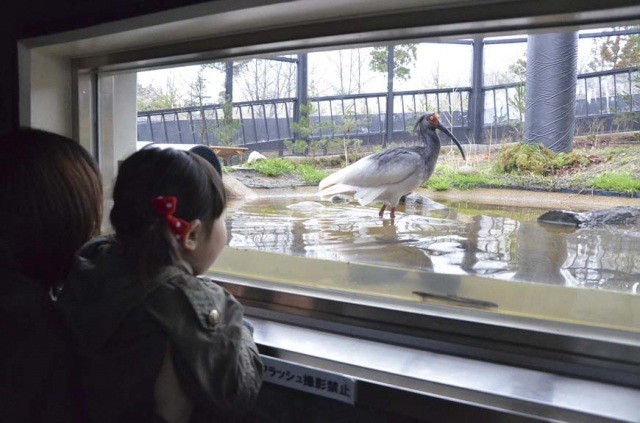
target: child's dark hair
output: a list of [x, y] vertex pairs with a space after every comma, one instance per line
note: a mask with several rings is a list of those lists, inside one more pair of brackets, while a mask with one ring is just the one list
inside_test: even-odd
[[142, 149], [128, 157], [120, 166], [113, 193], [114, 205], [111, 212], [110, 219], [118, 240], [124, 246], [126, 255], [142, 279], [146, 279], [158, 271], [162, 266], [176, 264], [180, 259], [176, 237], [170, 230], [165, 220], [156, 210], [152, 202], [154, 198], [161, 196], [174, 196], [178, 199], [175, 216], [188, 222], [198, 218], [202, 221], [205, 228], [209, 229], [214, 221], [220, 217], [226, 206], [226, 197], [220, 175], [209, 162], [193, 152], [171, 149], [162, 149], [150, 146]]

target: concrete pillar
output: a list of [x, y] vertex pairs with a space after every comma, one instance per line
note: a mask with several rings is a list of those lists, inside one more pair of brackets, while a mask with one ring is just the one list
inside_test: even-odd
[[473, 58], [472, 81], [472, 90], [468, 118], [468, 122], [471, 128], [473, 136], [473, 143], [478, 144], [483, 143], [484, 111], [483, 73], [484, 38], [480, 37], [474, 37], [473, 42]]
[[540, 143], [556, 152], [571, 152], [575, 126], [575, 106], [576, 92], [578, 35], [576, 31], [569, 32], [529, 35], [528, 40], [526, 79], [526, 99], [524, 143]]

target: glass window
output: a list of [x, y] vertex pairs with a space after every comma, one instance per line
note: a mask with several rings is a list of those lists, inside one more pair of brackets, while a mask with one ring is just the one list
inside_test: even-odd
[[[474, 355], [478, 346], [510, 353], [496, 360], [518, 360], [515, 345], [533, 348], [532, 356], [545, 358], [550, 350], [558, 360], [573, 354], [620, 371], [620, 359], [637, 365], [640, 342], [640, 270], [635, 258], [640, 252], [640, 237], [635, 227], [568, 228], [541, 224], [536, 218], [549, 209], [571, 209], [579, 213], [603, 206], [592, 198], [578, 196], [535, 203], [533, 191], [523, 191], [511, 198], [497, 192], [490, 198], [465, 198], [465, 192], [454, 195], [420, 187], [418, 200], [400, 205], [394, 220], [378, 217], [379, 203], [362, 206], [355, 202], [333, 202], [317, 197], [317, 182], [305, 184], [292, 176], [284, 179], [289, 188], [264, 189], [270, 179], [250, 174], [257, 197], [230, 201], [228, 217], [229, 245], [210, 273], [255, 310], [275, 308], [299, 316], [335, 316], [363, 328], [374, 327], [467, 346], [463, 354]], [[209, 51], [189, 60], [188, 43], [169, 46], [166, 60], [159, 55], [145, 63], [145, 48], [103, 58], [108, 64], [95, 66], [101, 56], [77, 60], [79, 85], [88, 84], [96, 90], [79, 90], [80, 105], [90, 98], [100, 105], [94, 137], [106, 182], [116, 175], [118, 161], [148, 142], [188, 148], [199, 143], [225, 150], [226, 178], [247, 181], [249, 171], [239, 165], [255, 150], [269, 157], [286, 157], [296, 164], [322, 156], [339, 159], [324, 170], [333, 171], [364, 156], [388, 148], [422, 145], [413, 125], [423, 113], [434, 110], [472, 158], [482, 148], [517, 141], [523, 137], [528, 38], [542, 33], [525, 29], [513, 33], [506, 24], [481, 36], [469, 28], [440, 36], [427, 26], [417, 35], [407, 29], [404, 38], [393, 32], [370, 38], [322, 39], [311, 45], [293, 41], [281, 48], [217, 50], [213, 41]], [[579, 29], [577, 46], [578, 66], [575, 89], [576, 134], [587, 136], [597, 131], [612, 133], [621, 130], [620, 115], [638, 109], [638, 59], [631, 47], [625, 57], [612, 58], [609, 52], [638, 42], [640, 30], [635, 22], [604, 23]], [[465, 164], [445, 134], [439, 135], [444, 145], [437, 164], [456, 170]], [[87, 129], [93, 115], [80, 111], [78, 127]], [[616, 204], [637, 205], [637, 199], [615, 199]], [[544, 33], [565, 32], [576, 28], [547, 28]], [[495, 161], [498, 154], [487, 148], [488, 160]], [[482, 72], [473, 72], [476, 64], [483, 66]], [[543, 359], [531, 365], [545, 367]], [[482, 144], [474, 135], [481, 132]]]
[[[637, 304], [640, 269], [633, 259], [640, 251], [640, 238], [626, 227], [574, 230], [541, 224], [535, 221], [550, 205], [508, 206], [509, 200], [491, 204], [478, 201], [407, 204], [396, 221], [377, 218], [377, 208], [322, 202], [314, 196], [315, 186], [309, 185], [274, 197], [268, 189], [255, 188], [261, 199], [232, 201], [228, 221], [230, 236], [228, 252], [212, 270], [239, 277], [243, 275], [290, 284], [406, 301], [415, 306], [430, 304], [479, 309], [491, 313], [638, 331], [638, 321], [632, 308]], [[164, 143], [197, 143], [238, 146], [265, 154], [308, 158], [324, 154], [332, 142], [355, 158], [378, 151], [389, 132], [385, 126], [388, 107], [392, 106], [394, 142], [417, 145], [412, 128], [417, 117], [428, 110], [438, 111], [447, 126], [457, 130], [467, 148], [473, 123], [469, 116], [469, 96], [473, 95], [471, 72], [474, 52], [472, 38], [461, 38], [435, 43], [409, 40], [389, 46], [375, 45], [276, 55], [267, 58], [233, 61], [228, 71], [233, 85], [224, 92], [224, 62], [138, 73], [138, 104], [147, 87], [157, 94], [146, 102], [162, 98], [162, 86], [170, 88], [176, 79], [183, 82], [173, 97], [184, 99], [162, 115], [138, 108], [138, 139]], [[508, 36], [479, 38], [484, 50], [484, 126], [507, 125], [523, 121], [527, 57], [527, 32]], [[598, 28], [579, 31], [578, 63], [612, 62], [610, 68], [634, 59], [631, 47], [616, 61], [607, 54], [613, 36], [619, 48], [636, 41], [640, 34], [611, 35], [614, 28]], [[584, 88], [601, 103], [607, 103], [605, 93], [615, 88], [610, 82], [617, 77], [617, 87], [633, 87], [637, 70], [611, 71], [606, 75], [590, 76], [581, 65], [577, 80], [576, 112], [583, 110]], [[230, 140], [220, 139], [224, 98], [231, 98], [236, 136]], [[309, 101], [307, 133], [294, 130], [301, 125], [296, 114], [297, 95]], [[323, 151], [298, 152], [285, 146], [296, 137], [308, 143], [323, 141]], [[393, 84], [388, 87], [387, 60], [392, 47], [395, 59]], [[208, 93], [197, 102], [190, 100], [195, 86]], [[600, 310], [608, 304], [617, 310], [594, 313], [595, 303]], [[228, 178], [243, 174], [231, 166]], [[589, 111], [600, 116], [610, 110], [605, 108]], [[442, 163], [451, 165], [455, 159], [441, 156]], [[218, 71], [209, 81], [203, 71]], [[359, 147], [344, 147], [359, 138]], [[387, 102], [389, 87], [393, 93], [393, 103]], [[193, 137], [206, 127], [205, 137]], [[575, 206], [575, 211], [585, 211], [589, 206]], [[299, 70], [308, 74], [300, 80]], [[604, 85], [604, 92], [592, 93]], [[251, 269], [241, 264], [251, 262]]]

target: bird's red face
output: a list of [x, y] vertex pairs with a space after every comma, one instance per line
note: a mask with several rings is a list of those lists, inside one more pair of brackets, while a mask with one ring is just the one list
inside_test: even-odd
[[440, 126], [440, 119], [438, 114], [437, 113], [433, 113], [429, 118], [429, 123], [430, 121], [431, 125], [437, 128], [441, 127]]

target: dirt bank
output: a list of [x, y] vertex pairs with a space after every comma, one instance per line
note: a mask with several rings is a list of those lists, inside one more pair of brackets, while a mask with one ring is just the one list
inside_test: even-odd
[[[587, 162], [556, 170], [552, 175], [542, 176], [527, 172], [516, 174], [505, 174], [499, 178], [495, 176], [487, 183], [477, 183], [473, 189], [456, 189], [453, 183], [451, 189], [436, 191], [430, 188], [420, 188], [417, 192], [435, 201], [467, 201], [499, 205], [516, 205], [522, 207], [539, 207], [580, 211], [618, 206], [640, 206], [640, 196], [637, 191], [633, 194], [612, 191], [620, 188], [594, 185], [593, 181], [601, 175], [622, 174], [632, 181], [640, 179], [640, 146], [638, 142], [638, 133], [628, 133], [622, 138], [611, 139], [603, 137], [576, 139], [574, 151], [587, 158]], [[275, 177], [265, 176], [250, 168], [237, 167], [228, 171], [229, 178], [235, 178], [241, 186], [247, 187], [256, 195], [278, 195], [314, 197], [318, 186], [306, 183], [297, 172]], [[476, 174], [490, 174], [490, 168], [498, 157], [498, 151], [513, 144], [465, 146], [469, 160], [465, 163], [459, 155], [450, 154], [450, 147], [444, 148], [432, 179], [439, 177], [450, 180], [458, 174], [437, 173], [442, 169], [450, 168], [454, 170], [466, 167], [473, 169]], [[323, 161], [312, 162], [312, 166], [332, 172], [338, 169], [323, 167]], [[309, 160], [308, 156], [299, 160]]]
[[435, 201], [466, 201], [489, 204], [525, 207], [535, 207], [579, 211], [583, 211], [621, 206], [640, 206], [640, 199], [634, 198], [579, 194], [567, 194], [563, 193], [505, 189], [493, 189], [477, 188], [470, 190], [451, 190], [439, 192], [421, 189], [418, 192]]
[[[583, 211], [620, 206], [640, 206], [640, 199], [634, 198], [581, 194], [571, 194], [551, 192], [523, 190], [478, 188], [469, 190], [457, 190], [437, 191], [421, 188], [415, 192], [421, 194], [434, 201], [466, 201], [485, 204], [570, 210]], [[283, 178], [276, 178], [263, 176], [254, 171], [247, 170], [240, 173], [234, 172], [225, 176], [225, 181], [233, 178], [245, 188], [244, 195], [237, 195], [236, 197], [254, 196], [259, 197], [276, 197], [283, 196], [304, 198], [309, 201], [319, 201], [317, 194], [317, 185], [307, 185], [302, 181], [290, 175]], [[236, 177], [242, 175], [240, 179]]]

